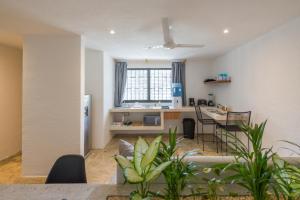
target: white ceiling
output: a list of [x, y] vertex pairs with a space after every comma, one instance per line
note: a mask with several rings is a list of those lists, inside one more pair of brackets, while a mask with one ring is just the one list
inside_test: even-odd
[[[25, 34], [47, 34], [51, 33], [64, 34], [74, 33], [86, 35], [88, 46], [106, 51], [116, 58], [137, 59], [167, 59], [197, 57], [212, 57], [223, 53], [272, 29], [300, 15], [300, 0], [0, 0], [0, 42], [12, 45], [21, 45], [21, 36]], [[163, 40], [161, 28], [161, 17], [169, 17], [172, 27], [171, 32], [176, 43], [206, 44], [203, 49], [175, 49], [171, 50], [161, 49], [145, 50], [147, 46], [162, 44]], [[221, 32], [225, 28], [230, 28], [230, 34], [225, 35]], [[117, 33], [113, 35], [108, 34], [110, 29], [114, 29]]]

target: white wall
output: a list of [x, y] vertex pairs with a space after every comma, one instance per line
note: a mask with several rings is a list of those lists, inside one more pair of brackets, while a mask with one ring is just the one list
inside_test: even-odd
[[40, 176], [47, 175], [55, 160], [60, 156], [64, 154], [78, 154], [82, 153], [81, 141], [83, 132], [83, 91], [84, 87], [83, 78], [84, 66], [82, 60], [84, 58], [82, 49], [83, 43], [81, 36], [33, 35], [24, 37], [23, 52], [23, 124], [22, 134], [23, 138], [22, 155], [22, 165], [23, 175], [28, 176]]
[[17, 153], [21, 150], [21, 120], [22, 80], [22, 50], [14, 48], [1, 45], [0, 46], [0, 107], [0, 160], [2, 160]]
[[188, 59], [186, 62], [186, 90], [187, 104], [188, 102], [188, 98], [195, 98], [195, 100], [200, 99], [206, 99], [208, 98], [208, 94], [210, 90], [209, 86], [204, 84], [203, 81], [211, 76], [212, 70], [212, 61], [210, 60], [196, 59]]
[[109, 131], [111, 124], [112, 121], [111, 116], [109, 111], [114, 105], [114, 86], [115, 74], [114, 76], [115, 70], [115, 62], [113, 58], [109, 55], [106, 53], [104, 53], [103, 58], [104, 58], [103, 63], [103, 114], [103, 123], [104, 133], [102, 141], [102, 147], [105, 147], [107, 143], [108, 144], [111, 139], [112, 136], [110, 130]]
[[86, 94], [92, 94], [92, 131], [92, 148], [96, 149], [103, 148], [108, 144], [111, 139], [111, 134], [109, 130], [111, 123], [111, 119], [109, 111], [113, 106], [114, 90], [114, 60], [106, 53], [102, 51], [90, 49], [86, 49]]
[[[299, 123], [300, 117], [300, 94], [299, 90], [300, 82], [300, 18], [296, 19], [244, 45], [239, 47], [228, 53], [216, 59], [213, 70], [215, 74], [222, 72], [228, 72], [232, 77], [232, 84], [221, 86], [215, 86], [214, 90], [217, 102], [229, 105], [236, 111], [250, 110], [253, 112], [252, 119], [256, 122], [261, 122], [268, 119], [264, 141], [266, 146], [274, 145], [276, 150], [284, 144], [277, 142], [283, 139], [299, 143], [300, 139], [300, 127]], [[285, 154], [283, 150], [279, 149], [281, 154]]]

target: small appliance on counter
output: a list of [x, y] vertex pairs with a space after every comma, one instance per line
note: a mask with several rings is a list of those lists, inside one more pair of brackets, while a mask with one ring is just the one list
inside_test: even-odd
[[211, 107], [215, 106], [215, 96], [211, 93], [209, 94], [208, 95], [208, 106], [212, 106]]
[[195, 106], [195, 99], [193, 98], [189, 98], [189, 106]]
[[160, 126], [161, 124], [161, 119], [159, 115], [145, 115], [144, 117], [143, 124], [144, 122], [144, 126]]
[[217, 108], [220, 110], [224, 111], [225, 112], [231, 111], [231, 108], [229, 106], [225, 106], [220, 104], [217, 104]]
[[207, 100], [203, 99], [199, 99], [197, 103], [198, 106], [207, 106], [208, 105]]

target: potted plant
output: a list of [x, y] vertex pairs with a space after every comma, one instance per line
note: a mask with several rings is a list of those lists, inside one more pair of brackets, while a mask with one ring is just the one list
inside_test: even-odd
[[221, 172], [229, 170], [235, 173], [224, 178], [225, 182], [233, 183], [237, 184], [246, 189], [250, 192], [254, 200], [262, 200], [269, 199], [272, 191], [275, 193], [278, 199], [280, 191], [278, 190], [277, 183], [274, 178], [274, 175], [276, 171], [275, 167], [272, 163], [272, 158], [277, 154], [272, 152], [272, 148], [263, 148], [262, 145], [263, 136], [266, 124], [266, 121], [260, 124], [250, 125], [242, 125], [241, 127], [243, 132], [250, 141], [250, 145], [252, 150], [248, 150], [245, 144], [241, 140], [237, 139], [237, 143], [231, 143], [236, 149], [234, 152], [235, 157], [235, 161], [231, 163], [215, 166], [218, 168], [222, 168]]
[[198, 167], [195, 163], [191, 162], [184, 162], [184, 158], [189, 155], [193, 155], [195, 151], [187, 152], [183, 156], [176, 155], [177, 145], [181, 140], [181, 138], [177, 139], [177, 128], [173, 129], [175, 130], [169, 129], [169, 139], [168, 143], [161, 142], [161, 147], [159, 150], [158, 155], [155, 160], [156, 165], [160, 165], [167, 162], [167, 163], [171, 162], [162, 173], [166, 182], [167, 187], [165, 189], [163, 194], [155, 194], [163, 199], [170, 200], [178, 200], [181, 198], [182, 192], [187, 186], [187, 181], [192, 177], [196, 175], [198, 171]]
[[[215, 178], [217, 177], [210, 178], [204, 177], [203, 180], [207, 183], [207, 187], [201, 187], [197, 188], [197, 192], [202, 195], [204, 199], [213, 200], [217, 200], [219, 199], [219, 195], [218, 192], [224, 192], [224, 181], [220, 178]], [[204, 174], [209, 174], [213, 172], [213, 168], [204, 168], [203, 171]]]
[[[273, 161], [275, 168], [274, 178], [277, 183], [277, 187], [278, 189], [284, 197], [286, 199], [291, 200], [295, 200], [300, 199], [300, 169], [297, 167], [278, 157], [279, 156], [273, 156]], [[295, 150], [292, 150], [292, 152], [296, 153], [299, 157], [300, 153], [300, 147], [298, 144], [291, 142], [287, 141], [283, 141], [293, 146], [299, 150], [299, 151]]]
[[162, 137], [158, 135], [158, 137], [154, 139], [149, 146], [146, 141], [140, 137], [135, 144], [134, 149], [134, 153], [133, 160], [130, 160], [120, 155], [116, 155], [115, 159], [119, 165], [122, 169], [126, 182], [137, 185], [137, 189], [130, 194], [130, 199], [135, 200], [150, 199], [152, 193], [148, 190], [152, 181], [156, 179], [160, 175], [162, 171], [172, 163], [172, 161], [163, 162], [156, 166], [153, 162], [157, 156], [161, 141]]

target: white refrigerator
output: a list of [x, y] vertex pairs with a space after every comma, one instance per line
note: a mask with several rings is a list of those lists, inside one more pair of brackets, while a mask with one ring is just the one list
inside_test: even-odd
[[92, 99], [91, 95], [85, 95], [84, 98], [84, 155], [88, 155], [87, 154], [91, 148], [91, 105]]

